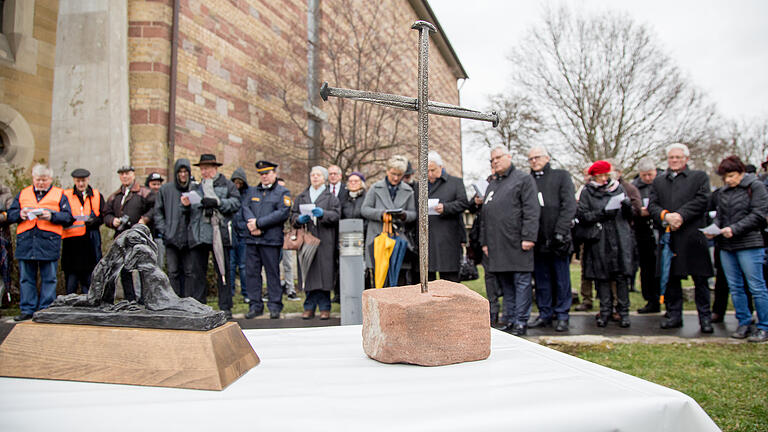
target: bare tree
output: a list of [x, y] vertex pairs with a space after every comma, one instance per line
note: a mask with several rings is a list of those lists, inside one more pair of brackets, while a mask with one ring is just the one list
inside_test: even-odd
[[[318, 56], [324, 62], [320, 66], [323, 78], [332, 86], [391, 93], [402, 93], [401, 81], [392, 71], [403, 70], [401, 53], [406, 52], [401, 45], [402, 38], [396, 34], [402, 26], [387, 2], [345, 1], [327, 0], [324, 4], [324, 12], [318, 45]], [[395, 151], [414, 139], [410, 120], [401, 111], [361, 102], [335, 98], [321, 106], [327, 116], [322, 138], [314, 141], [315, 152], [323, 162], [340, 166], [343, 172], [359, 170], [374, 178], [383, 172], [384, 163]], [[310, 139], [306, 126], [307, 112], [306, 103], [306, 88], [301, 86], [306, 80], [298, 79], [306, 66], [301, 55], [286, 60], [280, 97], [292, 123], [309, 143]], [[302, 156], [293, 154], [293, 158]]]
[[546, 124], [547, 140], [562, 145], [562, 161], [574, 171], [597, 159], [616, 158], [625, 162], [625, 171], [631, 171], [639, 159], [648, 156], [660, 156], [662, 147], [672, 142], [682, 142], [692, 145], [707, 140], [710, 129], [706, 125], [715, 119], [715, 107], [707, 104], [701, 92], [691, 86], [669, 57], [658, 46], [650, 29], [626, 16], [609, 12], [591, 16], [576, 16], [564, 7], [555, 11], [545, 10], [542, 24], [531, 28], [522, 42], [513, 49], [509, 58], [513, 64], [515, 89], [529, 97]]
[[[732, 155], [738, 156], [746, 164], [751, 163], [758, 167], [765, 160], [768, 153], [768, 119], [743, 119], [726, 121], [717, 126], [717, 130], [711, 133], [712, 137], [691, 149], [703, 166], [701, 168], [714, 172], [723, 158]], [[713, 178], [713, 183], [718, 183], [717, 179]]]

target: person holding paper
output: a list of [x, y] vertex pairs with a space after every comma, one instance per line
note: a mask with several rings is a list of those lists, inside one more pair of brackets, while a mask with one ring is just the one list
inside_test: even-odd
[[637, 164], [638, 176], [632, 183], [638, 190], [643, 204], [639, 214], [635, 216], [633, 225], [638, 252], [638, 261], [640, 272], [641, 291], [646, 304], [636, 311], [641, 314], [656, 313], [660, 312], [659, 295], [660, 297], [659, 279], [656, 275], [656, 238], [652, 220], [648, 211], [649, 199], [653, 181], [657, 174], [656, 163], [650, 158], [643, 158]]
[[82, 167], [71, 172], [74, 184], [72, 188], [64, 190], [64, 195], [68, 198], [72, 214], [75, 219], [73, 224], [65, 228], [63, 233], [61, 266], [65, 276], [67, 294], [76, 293], [79, 285], [83, 294], [87, 294], [90, 286], [91, 274], [101, 257], [101, 239], [99, 228], [103, 222], [102, 210], [105, 206], [104, 198], [97, 189], [93, 188], [89, 185], [90, 172]]
[[441, 279], [459, 282], [459, 267], [462, 255], [462, 244], [467, 242], [462, 214], [469, 206], [462, 178], [449, 175], [445, 170], [441, 156], [436, 151], [428, 151], [428, 198], [433, 205], [428, 217], [429, 221], [428, 264], [428, 280], [435, 280], [438, 272]]
[[[745, 175], [745, 164], [736, 156], [729, 156], [720, 163], [717, 173], [723, 177], [724, 185], [717, 196], [715, 225], [721, 227], [719, 235], [707, 234], [709, 238], [715, 237], [720, 250], [720, 260], [729, 286], [737, 320], [739, 324], [732, 337], [742, 339], [749, 337], [749, 342], [768, 342], [768, 289], [764, 280], [762, 268], [765, 257], [765, 248], [761, 232], [766, 226], [766, 217], [768, 213], [768, 193], [762, 182], [753, 175]], [[744, 280], [752, 296], [758, 319], [755, 330], [751, 325], [752, 315], [748, 308]]]
[[[34, 313], [49, 306], [56, 297], [57, 271], [61, 240], [64, 228], [75, 222], [70, 212], [69, 201], [64, 195], [63, 190], [53, 185], [53, 172], [50, 168], [37, 163], [32, 169], [32, 185], [25, 188], [17, 195], [7, 213], [7, 223], [18, 223], [16, 234], [16, 258], [19, 264], [20, 280], [20, 314], [13, 319], [17, 322], [31, 319]], [[41, 279], [41, 287], [38, 295], [37, 283], [38, 271]]]
[[[625, 328], [630, 326], [629, 311], [629, 289], [628, 278], [633, 272], [634, 237], [629, 222], [632, 216], [631, 202], [618, 180], [611, 177], [611, 165], [607, 161], [599, 160], [591, 165], [589, 172], [592, 179], [582, 190], [577, 207], [576, 217], [590, 235], [585, 236], [582, 260], [584, 277], [595, 281], [598, 297], [600, 301], [600, 310], [596, 323], [598, 327], [605, 327], [612, 313], [614, 296], [611, 290], [611, 283], [616, 282], [616, 308], [620, 317], [619, 326]], [[615, 197], [623, 197], [617, 206], [612, 205]]]
[[[670, 230], [670, 246], [674, 254], [669, 272], [669, 282], [665, 292], [665, 301], [668, 317], [660, 323], [662, 329], [678, 328], [683, 326], [682, 313], [683, 304], [681, 279], [690, 275], [695, 285], [695, 301], [698, 313], [700, 328], [703, 333], [712, 333], [710, 299], [708, 279], [714, 275], [707, 239], [699, 229], [705, 227], [710, 188], [709, 177], [704, 171], [692, 170], [688, 167], [690, 152], [686, 144], [676, 143], [666, 147], [668, 169], [654, 179], [650, 195], [648, 210], [659, 231]], [[662, 266], [657, 262], [657, 274], [661, 275]], [[657, 254], [661, 256], [660, 244]]]
[[[319, 319], [324, 320], [329, 319], [331, 308], [331, 298], [330, 294], [334, 287], [337, 268], [334, 256], [338, 241], [338, 223], [341, 212], [339, 201], [330, 191], [326, 184], [328, 176], [328, 170], [320, 166], [314, 166], [310, 172], [310, 185], [296, 198], [291, 211], [291, 221], [294, 227], [303, 228], [321, 240], [310, 266], [300, 271], [300, 276], [306, 273], [306, 279], [299, 280], [306, 294], [302, 319], [314, 318], [316, 309], [319, 309]], [[298, 265], [302, 265], [301, 258]]]

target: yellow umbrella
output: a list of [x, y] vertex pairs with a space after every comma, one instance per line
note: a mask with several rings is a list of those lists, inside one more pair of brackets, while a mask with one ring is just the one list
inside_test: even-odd
[[383, 217], [384, 224], [381, 234], [374, 239], [374, 261], [375, 267], [374, 271], [375, 275], [375, 288], [382, 288], [387, 278], [390, 257], [394, 248], [396, 241], [389, 236], [392, 230], [390, 214], [385, 213]]

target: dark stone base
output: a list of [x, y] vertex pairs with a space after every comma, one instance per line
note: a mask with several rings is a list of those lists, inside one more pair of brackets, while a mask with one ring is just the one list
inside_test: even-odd
[[213, 311], [203, 314], [191, 314], [187, 312], [170, 310], [160, 311], [151, 311], [144, 309], [132, 311], [109, 312], [90, 307], [79, 307], [63, 306], [61, 307], [49, 308], [35, 312], [33, 320], [38, 323], [69, 324], [124, 327], [164, 329], [207, 331], [220, 326], [227, 322], [226, 314], [221, 311]]

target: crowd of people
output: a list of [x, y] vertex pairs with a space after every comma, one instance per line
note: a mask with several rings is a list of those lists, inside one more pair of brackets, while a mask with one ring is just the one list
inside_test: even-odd
[[[428, 279], [462, 280], [462, 265], [468, 259], [483, 266], [492, 324], [515, 335], [525, 335], [528, 328], [552, 326], [559, 332], [569, 331], [569, 310], [592, 311], [594, 289], [600, 304], [595, 326], [604, 327], [615, 321], [622, 329], [631, 326], [629, 294], [640, 270], [640, 286], [645, 303], [637, 313], [661, 313], [661, 304], [667, 305], [661, 329], [681, 328], [683, 301], [681, 279], [692, 277], [701, 333], [713, 333], [712, 323], [722, 322], [730, 293], [739, 327], [731, 336], [757, 342], [768, 341], [768, 298], [765, 244], [768, 209], [767, 184], [734, 155], [723, 160], [717, 170], [725, 185], [712, 192], [707, 173], [689, 168], [689, 149], [681, 143], [667, 147], [667, 170], [658, 170], [656, 160], [642, 159], [632, 182], [625, 179], [618, 161], [596, 161], [584, 170], [584, 184], [577, 193], [568, 171], [552, 168], [546, 148], [532, 148], [528, 155], [529, 171], [515, 167], [508, 149], [499, 146], [490, 151], [491, 176], [475, 185], [475, 195], [469, 200], [462, 179], [448, 173], [438, 152], [428, 153], [429, 241]], [[194, 180], [189, 159], [177, 159], [169, 182], [152, 172], [141, 186], [131, 165], [118, 169], [121, 186], [106, 198], [89, 184], [90, 172], [81, 168], [72, 171], [73, 187], [63, 189], [53, 186], [53, 172], [43, 164], [32, 167], [32, 184], [13, 197], [6, 188], [0, 189], [3, 252], [10, 252], [9, 226], [17, 223], [15, 259], [20, 264], [20, 322], [49, 305], [55, 297], [57, 267], [60, 256], [68, 293], [88, 290], [91, 272], [101, 256], [100, 226], [104, 224], [118, 235], [137, 223], [149, 226], [159, 247], [158, 264], [166, 268], [174, 292], [206, 303], [208, 261], [212, 258], [219, 308], [230, 317], [238, 272], [242, 297], [249, 306], [248, 320], [264, 314], [266, 307], [272, 320], [280, 318], [284, 300], [299, 300], [298, 289], [305, 292], [303, 319], [329, 319], [332, 301], [339, 301], [338, 228], [340, 219], [364, 219], [366, 288], [376, 285], [374, 239], [388, 227], [408, 245], [401, 269], [391, 281], [401, 286], [419, 281], [417, 204], [419, 184], [414, 181], [411, 163], [399, 154], [388, 159], [384, 178], [367, 187], [364, 173], [352, 172], [345, 176], [337, 165], [311, 167], [308, 187], [294, 198], [277, 173], [278, 163], [257, 161], [258, 185], [249, 184], [244, 168], [237, 168], [228, 180], [214, 154], [202, 154], [198, 163], [201, 180]], [[320, 240], [313, 258], [298, 274], [298, 288], [294, 284], [295, 251], [284, 247], [285, 233], [299, 229]], [[575, 256], [582, 266], [580, 292], [572, 293], [570, 267]], [[130, 273], [121, 278], [125, 300], [135, 300]], [[3, 255], [3, 282], [8, 286], [8, 255]], [[465, 228], [464, 213], [476, 214], [471, 230]], [[709, 278], [715, 276], [714, 305], [710, 305]], [[534, 299], [539, 313], [534, 319], [530, 316]]]

